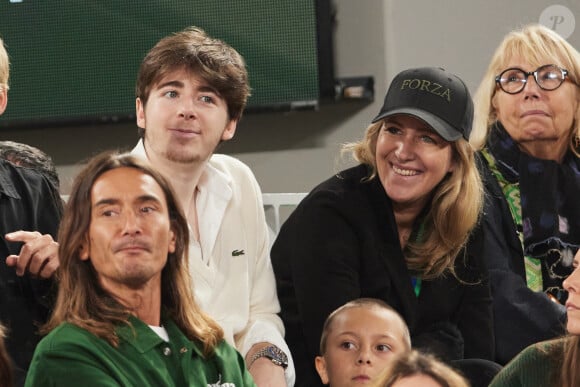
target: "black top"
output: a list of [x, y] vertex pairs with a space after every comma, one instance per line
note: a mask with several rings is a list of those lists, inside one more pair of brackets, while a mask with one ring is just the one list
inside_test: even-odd
[[51, 183], [39, 173], [29, 168], [17, 167], [1, 159], [0, 161], [0, 321], [8, 328], [7, 348], [17, 368], [16, 373], [17, 378], [26, 372], [39, 338], [37, 334], [39, 323], [45, 322], [49, 311], [49, 291], [51, 287], [51, 281], [32, 279], [28, 274], [18, 278], [13, 267], [8, 267], [5, 263], [6, 257], [11, 254], [19, 254], [22, 243], [7, 242], [4, 237], [6, 233], [19, 230], [34, 231], [51, 235], [56, 239], [58, 226], [62, 212], [62, 205], [57, 191]]
[[486, 202], [480, 232], [476, 234], [481, 255], [488, 267], [493, 298], [493, 306], [496, 350], [495, 361], [501, 364], [505, 364], [521, 351], [533, 343], [560, 336], [565, 333], [566, 312], [564, 306], [552, 301], [542, 292], [535, 292], [527, 287], [523, 251], [521, 242], [507, 202], [500, 186], [483, 157], [481, 157], [480, 168], [486, 191]]
[[410, 275], [403, 257], [391, 203], [378, 179], [361, 183], [362, 178], [368, 175], [367, 166], [361, 165], [342, 172], [319, 185], [299, 205], [284, 224], [273, 246], [271, 254], [282, 311], [281, 315], [286, 328], [286, 338], [294, 358], [297, 376], [297, 387], [322, 385], [314, 367], [314, 357], [318, 354], [322, 326], [329, 313], [350, 300], [362, 297], [371, 297], [384, 300], [401, 314], [410, 328], [413, 347], [427, 349], [445, 359], [477, 358], [492, 359], [494, 351], [490, 289], [480, 264], [473, 255], [469, 246], [456, 260], [456, 271], [463, 284], [449, 273], [434, 280], [423, 282], [419, 298], [414, 293]]

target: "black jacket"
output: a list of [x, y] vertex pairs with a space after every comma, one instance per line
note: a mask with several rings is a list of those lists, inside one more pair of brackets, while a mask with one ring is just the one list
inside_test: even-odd
[[0, 159], [0, 320], [8, 329], [7, 348], [16, 366], [17, 379], [23, 376], [27, 369], [39, 337], [37, 333], [39, 324], [44, 323], [48, 317], [50, 302], [51, 281], [34, 279], [27, 275], [19, 278], [15, 273], [15, 269], [5, 264], [6, 257], [11, 254], [19, 254], [22, 243], [7, 242], [4, 237], [6, 233], [19, 230], [34, 231], [52, 235], [55, 240], [62, 211], [62, 203], [57, 191], [48, 180], [32, 169], [14, 166]]
[[478, 165], [484, 182], [486, 193], [486, 201], [480, 231], [476, 234], [478, 249], [488, 268], [493, 299], [494, 325], [496, 350], [495, 361], [501, 364], [505, 364], [521, 351], [531, 344], [559, 336], [565, 333], [565, 324], [566, 312], [564, 306], [551, 301], [543, 292], [535, 292], [527, 288], [522, 245], [507, 202], [500, 186], [483, 157], [481, 157]]
[[469, 250], [456, 259], [456, 270], [460, 278], [471, 285], [459, 282], [451, 273], [432, 281], [423, 281], [420, 296], [415, 297], [410, 275], [403, 257], [391, 203], [378, 179], [365, 183], [360, 180], [368, 174], [367, 166], [361, 165], [344, 171], [319, 185], [299, 205], [284, 224], [273, 246], [271, 254], [281, 306], [281, 315], [286, 328], [286, 338], [295, 361], [297, 380], [296, 387], [322, 385], [314, 367], [314, 357], [319, 354], [319, 343], [323, 323], [330, 312], [349, 301], [361, 297], [371, 297], [384, 300], [401, 314], [409, 326], [414, 347], [427, 348], [445, 359], [477, 358], [492, 359], [494, 351], [490, 289], [480, 266]]

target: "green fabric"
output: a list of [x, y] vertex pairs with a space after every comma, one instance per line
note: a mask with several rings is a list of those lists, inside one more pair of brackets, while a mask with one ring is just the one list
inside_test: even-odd
[[560, 363], [563, 356], [563, 350], [566, 338], [555, 339], [534, 344], [526, 348], [502, 369], [495, 377], [492, 381], [489, 387], [558, 387], [554, 380], [557, 376], [561, 367]]
[[413, 277], [412, 280], [413, 282], [414, 292], [417, 298], [418, 297], [419, 297], [421, 289], [422, 282], [421, 277]]
[[[424, 237], [425, 229], [425, 224], [424, 219], [420, 219], [418, 225], [417, 230], [413, 232], [413, 235], [411, 235], [411, 239], [416, 243], [418, 243], [422, 241]], [[419, 273], [415, 274], [417, 275], [412, 275], [411, 277], [413, 289], [416, 297], [419, 297], [421, 291], [422, 283], [422, 279]]]
[[[519, 229], [522, 229], [522, 216], [519, 185], [518, 183], [511, 183], [506, 180], [500, 172], [496, 164], [493, 156], [485, 149], [480, 153], [482, 153], [488, 162], [490, 169], [496, 178], [502, 189], [505, 198], [509, 206], [514, 222]], [[534, 291], [543, 291], [543, 284], [541, 267], [541, 263], [540, 259], [535, 258], [528, 256], [524, 256], [527, 287]], [[517, 232], [522, 246], [522, 251], [524, 245], [523, 232]]]
[[225, 386], [230, 387], [255, 386], [242, 357], [236, 350], [223, 340], [215, 349], [215, 354], [207, 358], [203, 357], [200, 343], [190, 341], [171, 320], [164, 319], [163, 324], [169, 336], [169, 342], [165, 342], [143, 322], [135, 318], [130, 319], [133, 328], [126, 326], [121, 326], [116, 329], [120, 340], [118, 348], [114, 348], [106, 341], [93, 335], [87, 331], [69, 323], [62, 324], [51, 332], [41, 341], [36, 349], [26, 380], [26, 387], [79, 386], [83, 387], [110, 386], [156, 386]]

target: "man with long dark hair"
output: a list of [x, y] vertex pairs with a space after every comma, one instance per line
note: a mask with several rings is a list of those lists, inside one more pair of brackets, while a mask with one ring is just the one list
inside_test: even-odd
[[187, 222], [168, 182], [139, 159], [128, 155], [104, 154], [91, 160], [76, 178], [59, 231], [60, 280], [57, 300], [52, 316], [43, 329], [49, 334], [38, 344], [26, 381], [26, 386], [89, 386], [93, 380], [100, 385], [147, 386], [255, 386], [240, 354], [223, 340], [223, 332], [219, 325], [201, 311], [194, 300], [188, 271], [187, 254], [189, 232]]

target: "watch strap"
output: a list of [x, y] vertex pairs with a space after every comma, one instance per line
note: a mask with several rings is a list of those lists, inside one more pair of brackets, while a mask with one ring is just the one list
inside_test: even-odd
[[288, 367], [288, 360], [287, 356], [281, 349], [274, 345], [269, 345], [264, 347], [258, 351], [253, 355], [248, 363], [248, 370], [256, 360], [260, 358], [265, 357], [269, 359], [276, 365], [280, 366], [285, 369]]

